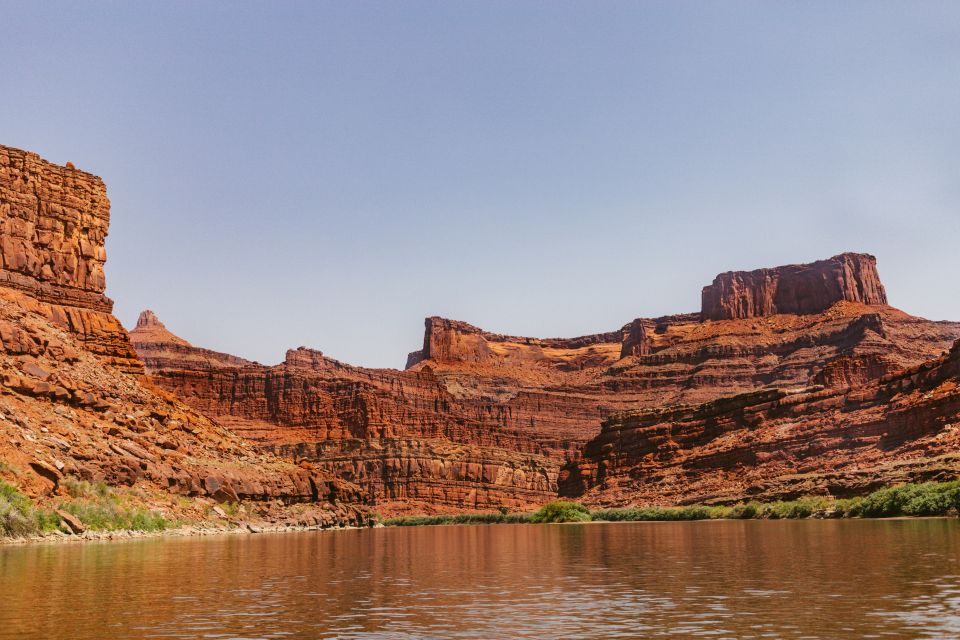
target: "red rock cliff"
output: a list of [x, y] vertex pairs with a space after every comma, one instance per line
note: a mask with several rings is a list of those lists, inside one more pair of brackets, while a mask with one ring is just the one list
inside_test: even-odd
[[745, 272], [728, 272], [717, 276], [712, 285], [704, 288], [702, 295], [702, 314], [705, 319], [718, 320], [759, 317], [780, 314], [813, 314], [822, 312], [840, 301], [856, 302], [868, 305], [887, 305], [886, 294], [877, 271], [875, 257], [866, 254], [846, 253], [829, 259], [804, 265], [795, 265]]
[[0, 286], [25, 293], [37, 302], [36, 308], [57, 324], [74, 333], [87, 349], [114, 365], [130, 371], [141, 371], [141, 366], [123, 328], [112, 315], [112, 301], [104, 295], [105, 286], [104, 267], [106, 256], [104, 245], [109, 226], [110, 208], [104, 183], [100, 178], [76, 169], [51, 164], [32, 153], [0, 146]]

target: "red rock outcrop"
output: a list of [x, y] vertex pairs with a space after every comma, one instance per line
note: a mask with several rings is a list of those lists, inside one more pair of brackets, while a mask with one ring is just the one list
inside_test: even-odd
[[768, 389], [730, 397], [695, 406], [675, 406], [619, 413], [605, 421], [600, 434], [586, 445], [583, 459], [568, 464], [560, 474], [560, 494], [600, 505], [707, 503], [729, 503], [753, 497], [760, 500], [789, 499], [809, 495], [850, 496], [895, 483], [960, 478], [960, 341], [948, 354], [904, 371], [849, 388]]
[[[344, 503], [361, 499], [357, 487], [307, 465], [296, 466], [260, 450], [151, 384], [125, 330], [112, 314], [112, 302], [103, 295], [104, 242], [109, 224], [109, 203], [101, 179], [75, 169], [52, 165], [29, 153], [0, 146], [0, 437], [0, 476], [37, 498], [63, 491], [61, 480], [68, 476], [120, 486], [135, 486], [145, 495], [175, 494], [224, 501], [246, 500], [262, 504], [266, 513], [275, 502], [316, 505], [297, 507], [297, 517], [312, 525], [364, 521], [364, 511]], [[169, 356], [170, 350], [190, 348], [188, 344], [174, 338], [150, 314], [143, 316], [138, 330], [145, 350], [162, 343], [151, 364], [184, 363]], [[205, 357], [192, 357], [189, 366], [242, 366], [249, 362], [201, 351]], [[176, 511], [178, 502], [172, 500], [168, 508]]]
[[104, 183], [100, 178], [76, 169], [58, 166], [43, 161], [36, 154], [0, 146], [0, 287], [20, 291], [35, 299], [34, 310], [75, 334], [86, 349], [100, 356], [112, 365], [134, 372], [143, 371], [122, 326], [111, 314], [113, 302], [105, 296], [104, 264], [106, 259], [104, 245], [109, 223], [109, 204]]
[[256, 364], [242, 358], [206, 349], [194, 347], [188, 342], [170, 333], [151, 310], [145, 310], [139, 316], [136, 326], [129, 334], [130, 340], [137, 353], [149, 370], [162, 369], [210, 369], [220, 367], [237, 367]]
[[[530, 507], [555, 495], [562, 465], [575, 463], [603, 420], [625, 411], [704, 403], [765, 388], [795, 389], [816, 384], [835, 389], [894, 375], [939, 355], [960, 336], [960, 324], [929, 322], [884, 305], [847, 301], [841, 297], [821, 312], [779, 314], [714, 321], [692, 314], [633, 320], [619, 330], [568, 339], [515, 337], [488, 332], [463, 322], [434, 317], [426, 319], [423, 349], [410, 354], [406, 371], [366, 369], [343, 364], [310, 349], [291, 350], [280, 366], [213, 367], [192, 365], [190, 358], [162, 363], [143, 352], [153, 379], [211, 418], [258, 443], [262, 448], [295, 461], [303, 460], [364, 488], [381, 512]], [[799, 291], [806, 276], [786, 275], [784, 290]], [[837, 273], [864, 273], [863, 267], [843, 266]], [[856, 258], [842, 257], [826, 263], [853, 264]], [[770, 271], [791, 274], [804, 268], [789, 267]], [[827, 274], [831, 268], [820, 265], [814, 271]]]
[[717, 276], [712, 285], [704, 288], [702, 294], [702, 314], [705, 319], [718, 320], [739, 319], [784, 314], [813, 314], [822, 312], [842, 301], [873, 305], [887, 305], [887, 297], [876, 268], [876, 260], [872, 255], [847, 253], [829, 259], [803, 265], [792, 265], [770, 269], [761, 269], [749, 272], [728, 272]]

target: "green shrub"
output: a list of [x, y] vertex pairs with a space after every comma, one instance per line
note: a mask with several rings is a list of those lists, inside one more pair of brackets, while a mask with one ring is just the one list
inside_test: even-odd
[[162, 531], [173, 525], [162, 514], [144, 509], [121, 506], [117, 500], [109, 498], [102, 498], [98, 500], [80, 499], [61, 504], [60, 507], [78, 518], [87, 529], [98, 531], [132, 530], [137, 531]]
[[710, 507], [697, 505], [695, 506], [673, 507], [635, 507], [631, 508], [599, 510], [591, 513], [593, 520], [614, 522], [623, 521], [689, 521], [702, 520], [726, 517], [728, 509], [723, 507]]
[[49, 510], [36, 510], [35, 515], [38, 530], [43, 533], [50, 533], [56, 531], [65, 531], [61, 517], [53, 511]]
[[526, 523], [530, 521], [531, 516], [527, 514], [514, 514], [499, 512], [495, 513], [483, 513], [448, 515], [422, 516], [404, 516], [385, 519], [382, 523], [386, 526], [418, 526], [460, 524], [497, 524]]
[[132, 530], [149, 532], [162, 531], [170, 527], [171, 524], [163, 515], [153, 511], [141, 510], [134, 510], [129, 516], [129, 524], [128, 528]]
[[760, 509], [760, 505], [750, 502], [752, 503], [741, 503], [730, 507], [726, 517], [733, 519], [752, 519], [757, 517]]
[[13, 486], [0, 480], [0, 536], [17, 537], [29, 536], [36, 533], [41, 529], [31, 500], [23, 495]]
[[824, 511], [829, 503], [828, 501], [815, 499], [803, 499], [794, 501], [780, 501], [759, 505], [754, 517], [773, 519], [799, 519], [808, 518], [819, 512]]
[[883, 517], [891, 517], [901, 515], [903, 507], [907, 500], [907, 492], [904, 487], [890, 487], [873, 492], [864, 498], [861, 502], [857, 515], [870, 518]]
[[102, 482], [91, 483], [72, 476], [67, 476], [62, 480], [62, 484], [72, 498], [105, 498], [111, 495], [111, 489], [106, 483]]
[[960, 507], [960, 482], [955, 481], [943, 483], [904, 484], [875, 491], [861, 500], [853, 514], [863, 517], [931, 516], [946, 515]]
[[580, 504], [561, 500], [548, 503], [535, 512], [531, 518], [531, 522], [536, 523], [563, 523], [588, 522], [592, 519], [590, 512], [587, 508]]
[[507, 514], [502, 513], [404, 517], [385, 520], [387, 526], [410, 526], [440, 524], [461, 524], [518, 522], [651, 521], [686, 521], [716, 519], [800, 519], [814, 517], [859, 517], [868, 518], [906, 516], [943, 516], [960, 512], [960, 481], [939, 483], [907, 484], [880, 489], [866, 496], [834, 500], [829, 498], [815, 497], [765, 503], [749, 502], [726, 506], [636, 507], [590, 511], [576, 503], [561, 501], [551, 502], [533, 514]]

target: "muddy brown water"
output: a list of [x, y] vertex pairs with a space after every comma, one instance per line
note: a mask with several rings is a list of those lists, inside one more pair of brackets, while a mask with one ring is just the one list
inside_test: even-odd
[[953, 520], [846, 521], [774, 521], [422, 527], [180, 539], [175, 538], [75, 545], [38, 545], [0, 548], [0, 638], [574, 638], [960, 638], [960, 522]]

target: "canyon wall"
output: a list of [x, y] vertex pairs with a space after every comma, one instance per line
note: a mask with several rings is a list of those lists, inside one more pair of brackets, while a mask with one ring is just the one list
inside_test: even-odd
[[[526, 508], [549, 499], [556, 491], [556, 479], [562, 455], [556, 452], [571, 446], [550, 436], [532, 437], [511, 427], [505, 417], [498, 420], [466, 407], [428, 369], [406, 372], [351, 367], [313, 350], [302, 348], [288, 351], [284, 363], [271, 367], [255, 364], [222, 367], [196, 366], [199, 357], [187, 352], [176, 367], [165, 359], [166, 368], [155, 369], [147, 365], [155, 382], [266, 451], [293, 462], [304, 463], [361, 487], [380, 513], [445, 509]], [[141, 348], [141, 328], [131, 332], [135, 347]], [[185, 354], [182, 349], [167, 354]]]
[[[436, 317], [426, 318], [423, 347], [410, 355], [406, 371], [353, 367], [306, 348], [288, 351], [284, 362], [273, 367], [212, 360], [180, 339], [147, 339], [148, 327], [133, 329], [132, 338], [154, 381], [206, 415], [271, 452], [298, 463], [305, 462], [361, 487], [381, 513], [447, 511], [498, 507], [531, 508], [572, 487], [570, 476], [584, 458], [583, 447], [597, 435], [600, 424], [626, 412], [703, 404], [768, 388], [788, 393], [814, 385], [835, 390], [897, 374], [938, 356], [960, 336], [960, 324], [932, 322], [903, 313], [867, 296], [869, 303], [847, 300], [839, 284], [820, 300], [827, 308], [802, 302], [804, 312], [709, 320], [699, 313], [632, 320], [620, 329], [570, 339], [517, 337], [486, 331], [464, 322]], [[770, 295], [776, 304], [789, 291], [803, 291], [804, 273], [833, 273], [861, 279], [872, 259], [851, 254], [811, 265], [768, 270], [783, 281]], [[799, 292], [792, 299], [807, 300]]]
[[955, 477], [959, 350], [960, 324], [920, 319], [888, 306], [873, 256], [846, 253], [817, 263], [722, 274], [702, 291], [702, 312], [631, 320], [619, 329], [572, 338], [531, 338], [488, 332], [464, 322], [436, 317], [426, 318], [422, 348], [410, 354], [405, 371], [350, 366], [304, 347], [288, 351], [282, 364], [268, 366], [196, 346], [170, 332], [151, 311], [144, 312], [129, 336], [113, 316], [103, 276], [110, 206], [102, 180], [88, 173], [47, 163], [34, 154], [0, 146], [0, 454], [33, 493], [57, 492], [67, 476], [218, 500], [319, 505], [307, 518], [326, 523], [364, 520], [355, 503], [365, 500], [382, 513], [532, 508], [560, 494], [598, 504], [667, 503], [786, 497], [810, 492], [843, 495], [901, 479]]

